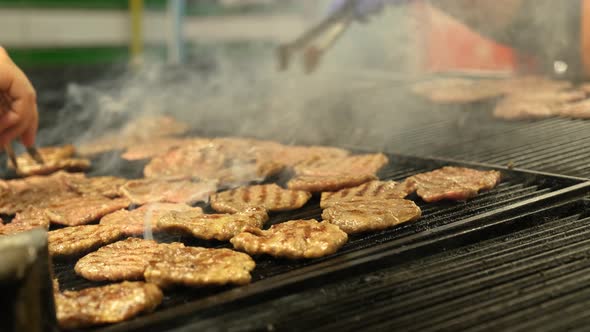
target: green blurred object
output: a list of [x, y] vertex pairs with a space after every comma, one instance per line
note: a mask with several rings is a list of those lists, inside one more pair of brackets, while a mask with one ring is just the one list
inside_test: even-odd
[[87, 64], [91, 65], [93, 64], [116, 63], [129, 61], [129, 50], [127, 46], [120, 47], [75, 48], [58, 48], [46, 49], [42, 48], [24, 49], [9, 49], [8, 51], [11, 57], [16, 64], [22, 67], [43, 66], [57, 66]]

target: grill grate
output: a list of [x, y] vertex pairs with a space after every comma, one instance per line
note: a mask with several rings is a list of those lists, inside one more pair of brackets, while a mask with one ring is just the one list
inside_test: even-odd
[[[345, 246], [337, 253], [328, 257], [307, 261], [292, 261], [271, 259], [267, 257], [256, 257], [257, 268], [253, 273], [253, 284], [243, 288], [224, 287], [211, 289], [180, 289], [167, 291], [163, 303], [158, 312], [146, 317], [157, 320], [160, 312], [164, 318], [174, 314], [179, 307], [184, 305], [188, 311], [193, 310], [195, 306], [210, 306], [230, 300], [260, 293], [281, 285], [287, 285], [299, 278], [309, 278], [329, 272], [333, 265], [341, 265], [347, 261], [350, 267], [355, 264], [353, 259], [367, 255], [372, 255], [380, 243], [400, 247], [422, 238], [435, 235], [442, 235], [461, 221], [469, 219], [477, 220], [481, 216], [505, 209], [509, 209], [516, 204], [525, 204], [542, 201], [553, 194], [576, 194], [590, 185], [579, 179], [554, 177], [545, 175], [503, 169], [503, 181], [498, 187], [467, 202], [426, 204], [414, 198], [423, 210], [423, 217], [418, 221], [380, 232], [363, 235], [353, 235]], [[410, 175], [435, 169], [444, 165], [455, 164], [450, 162], [390, 155], [391, 164], [381, 172], [380, 177], [384, 179], [402, 180]], [[98, 285], [76, 276], [72, 269], [76, 260], [55, 261], [54, 270], [62, 289], [77, 289]], [[301, 210], [271, 215], [271, 224], [291, 219], [310, 218], [320, 218], [319, 198], [317, 196]], [[158, 239], [164, 242], [181, 241], [191, 245], [214, 247], [223, 247], [228, 245], [223, 243], [202, 241], [175, 236], [162, 235]], [[110, 331], [117, 330], [130, 330], [133, 326], [129, 322], [105, 328]], [[144, 328], [139, 318], [137, 327]]]
[[587, 286], [590, 279], [590, 216], [586, 212], [590, 206], [589, 201], [575, 201], [502, 221], [521, 227], [509, 235], [503, 235], [456, 249], [436, 253], [430, 257], [403, 263], [404, 257], [398, 258], [397, 262], [381, 262], [381, 268], [374, 272], [353, 275], [319, 288], [311, 288], [289, 296], [241, 306], [233, 311], [220, 309], [202, 313], [183, 328], [187, 331], [193, 329], [230, 330], [234, 331], [270, 329], [285, 331], [300, 330], [312, 322], [316, 331], [353, 330], [359, 328], [366, 330], [441, 331], [495, 331], [508, 329], [512, 331], [565, 330], [587, 326], [590, 320], [587, 308], [590, 292]]

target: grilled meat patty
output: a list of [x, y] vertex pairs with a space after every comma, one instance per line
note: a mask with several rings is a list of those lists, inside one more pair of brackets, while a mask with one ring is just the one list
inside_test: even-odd
[[481, 171], [473, 169], [458, 167], [451, 167], [447, 166], [437, 170], [412, 176], [405, 180], [406, 183], [412, 192], [416, 191], [418, 195], [426, 202], [432, 202], [439, 201], [444, 199], [460, 201], [469, 199], [477, 195], [480, 190], [488, 190], [493, 188], [499, 183], [501, 176], [500, 171]]
[[339, 158], [332, 158], [320, 159], [298, 164], [294, 169], [296, 176], [287, 183], [288, 189], [294, 189], [314, 192], [329, 191], [336, 191], [345, 188], [357, 186], [363, 183], [377, 179], [376, 174], [380, 169], [388, 163], [388, 158], [383, 154], [366, 154], [364, 155], [357, 155]]
[[284, 145], [271, 152], [271, 157], [278, 162], [287, 166], [292, 167], [301, 163], [306, 163], [325, 158], [331, 159], [332, 158], [340, 158], [348, 156], [350, 152], [346, 150], [338, 148], [321, 146], [292, 146]]
[[421, 215], [421, 209], [413, 202], [408, 200], [396, 198], [390, 199], [373, 199], [350, 201], [335, 202], [323, 211], [322, 216], [323, 220], [335, 225], [348, 234], [382, 230], [409, 221], [417, 220]]
[[86, 224], [99, 219], [104, 216], [120, 209], [126, 208], [130, 205], [130, 201], [125, 198], [109, 199], [103, 196], [80, 196], [64, 199], [58, 202], [54, 202], [45, 208], [45, 212], [49, 219], [53, 223], [69, 226], [74, 226]]
[[190, 204], [202, 201], [208, 201], [210, 195], [217, 190], [217, 181], [202, 181], [198, 182], [182, 179], [142, 179], [140, 180], [133, 180], [129, 181], [119, 189], [122, 195], [128, 198], [132, 203], [140, 205], [159, 202], [178, 203], [183, 203]]
[[370, 181], [355, 187], [347, 188], [334, 192], [322, 192], [320, 206], [326, 208], [335, 203], [351, 201], [365, 200], [402, 198], [406, 197], [410, 192], [410, 188], [406, 187], [406, 184], [401, 184], [394, 181]]
[[555, 107], [556, 114], [562, 117], [572, 118], [579, 119], [590, 119], [590, 99], [586, 99], [578, 102], [569, 103]]
[[71, 256], [86, 253], [104, 245], [117, 241], [123, 235], [118, 227], [99, 225], [82, 225], [84, 226], [67, 227], [48, 232], [48, 244], [50, 256]]
[[249, 255], [227, 249], [217, 249], [190, 247], [166, 247], [153, 256], [144, 274], [146, 281], [153, 283], [161, 287], [168, 287], [172, 285], [181, 285], [194, 287], [209, 286], [216, 286], [230, 284], [242, 285], [250, 282], [251, 278], [250, 272], [255, 268], [255, 263]]
[[100, 225], [108, 225], [115, 226], [126, 235], [143, 235], [147, 227], [154, 232], [159, 231], [157, 223], [160, 218], [170, 212], [175, 211], [192, 212], [196, 214], [202, 214], [202, 209], [197, 207], [193, 208], [185, 204], [159, 203], [153, 203], [144, 205], [137, 209], [129, 211], [125, 209], [114, 212], [103, 217], [100, 221]]
[[[17, 173], [24, 176], [37, 175], [45, 175], [53, 173], [59, 170], [76, 171], [83, 171], [90, 168], [90, 161], [86, 159], [71, 158], [75, 152], [74, 146], [69, 145], [58, 147], [47, 147], [38, 149], [39, 153], [43, 157], [44, 164], [39, 164], [35, 161], [26, 153], [22, 154], [17, 157], [17, 165], [18, 163]], [[9, 161], [9, 168], [14, 166]]]
[[11, 215], [25, 210], [30, 207], [43, 208], [55, 202], [59, 202], [65, 199], [79, 196], [65, 185], [64, 179], [71, 177], [79, 177], [84, 175], [78, 174], [73, 174], [62, 172], [58, 172], [48, 176], [32, 176], [24, 179], [6, 180], [7, 181], [0, 180], [0, 213]]
[[312, 258], [316, 258], [335, 253], [338, 249], [346, 243], [348, 238], [347, 234], [334, 225], [327, 222], [319, 222], [315, 220], [294, 220], [271, 226], [269, 230], [261, 230], [257, 228], [248, 228], [230, 240], [234, 247], [239, 250], [244, 251], [252, 255], [267, 254], [276, 257], [281, 257], [291, 259]]
[[214, 239], [222, 241], [226, 241], [243, 231], [246, 227], [262, 228], [268, 218], [265, 208], [255, 207], [251, 207], [234, 214], [205, 214], [194, 211], [171, 212], [161, 217], [157, 224], [159, 229], [166, 231], [186, 233], [198, 238], [210, 240]]
[[370, 174], [358, 174], [356, 175], [348, 174], [346, 175], [320, 176], [298, 176], [288, 181], [287, 186], [289, 189], [296, 190], [300, 190], [312, 192], [333, 191], [342, 190], [340, 189], [358, 186], [369, 181], [377, 180], [377, 176]]
[[[194, 143], [197, 139], [189, 139], [191, 140], [165, 137], [154, 140], [148, 142], [131, 145], [126, 150], [121, 156], [123, 159], [131, 161], [149, 159], [168, 152], [170, 149], [182, 146], [186, 144]], [[205, 143], [209, 139], [202, 139]]]
[[144, 272], [151, 259], [163, 248], [168, 246], [177, 247], [183, 247], [183, 243], [160, 244], [155, 241], [132, 238], [110, 244], [99, 249], [81, 258], [75, 265], [75, 270], [77, 274], [89, 280], [96, 281], [105, 281], [142, 280]]
[[2, 225], [0, 220], [0, 235], [7, 235], [14, 234], [31, 230], [35, 228], [41, 228], [48, 229], [50, 222], [43, 209], [32, 207], [30, 207], [21, 212], [18, 212], [10, 223]]
[[62, 328], [71, 329], [124, 321], [141, 313], [153, 311], [162, 301], [163, 293], [156, 285], [142, 282], [125, 282], [121, 283], [89, 288], [77, 291], [55, 292], [56, 313], [59, 324]]
[[88, 195], [92, 196], [97, 195], [101, 195], [110, 198], [120, 197], [120, 187], [124, 185], [128, 180], [124, 178], [110, 176], [90, 177], [80, 176], [82, 177], [71, 177], [65, 178], [65, 184], [73, 191], [81, 195]]
[[285, 166], [267, 158], [258, 158], [243, 151], [236, 151], [218, 143], [211, 143], [206, 145], [199, 144], [195, 145], [188, 145], [171, 150], [164, 154], [153, 158], [144, 169], [144, 175], [149, 178], [173, 177], [190, 178], [198, 178], [204, 180], [217, 180], [221, 185], [231, 186], [238, 185], [254, 181], [261, 181], [267, 177], [279, 173]]
[[311, 197], [310, 192], [284, 189], [275, 184], [269, 184], [267, 185], [255, 185], [228, 190], [211, 196], [211, 207], [219, 212], [224, 212], [233, 213], [244, 210], [249, 207], [262, 207], [269, 211], [284, 211], [297, 209], [303, 206]]

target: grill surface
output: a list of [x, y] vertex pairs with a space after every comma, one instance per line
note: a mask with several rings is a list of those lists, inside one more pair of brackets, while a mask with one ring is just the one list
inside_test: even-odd
[[[586, 303], [590, 298], [588, 287], [590, 264], [590, 215], [586, 212], [590, 206], [588, 201], [582, 200], [556, 206], [522, 216], [498, 221], [514, 229], [513, 234], [496, 236], [488, 240], [447, 251], [437, 248], [435, 255], [407, 263], [408, 256], [381, 262], [381, 268], [347, 277], [328, 285], [310, 288], [286, 297], [201, 312], [183, 327], [169, 331], [208, 330], [268, 330], [291, 331], [303, 329], [313, 324], [314, 331], [357, 330], [450, 331], [495, 331], [584, 330], [590, 321]], [[468, 242], [477, 242], [480, 238], [473, 236]]]
[[[310, 279], [383, 257], [417, 241], [433, 237], [437, 239], [483, 223], [491, 216], [509, 211], [513, 208], [531, 206], [559, 197], [563, 198], [569, 195], [578, 195], [590, 188], [590, 184], [580, 179], [560, 177], [502, 169], [503, 181], [498, 187], [467, 202], [426, 204], [414, 197], [424, 212], [420, 220], [381, 232], [350, 236], [349, 242], [336, 254], [325, 258], [307, 261], [291, 261], [271, 259], [267, 257], [256, 257], [257, 268], [253, 273], [253, 285], [239, 288], [226, 287], [211, 289], [180, 289], [167, 291], [163, 304], [156, 313], [130, 322], [104, 328], [105, 331], [125, 331], [144, 328], [148, 324], [169, 319], [176, 319], [178, 315], [193, 313], [197, 310], [255, 295], [259, 295], [279, 287], [287, 286], [306, 279]], [[411, 175], [432, 170], [442, 166], [457, 163], [392, 155], [390, 165], [380, 173], [382, 179], [402, 180]], [[55, 262], [54, 270], [60, 282], [62, 289], [77, 289], [97, 285], [76, 276], [73, 270], [74, 260]], [[270, 224], [293, 219], [320, 218], [319, 200], [316, 196], [312, 201], [302, 209], [289, 213], [272, 214]], [[223, 247], [228, 245], [217, 242], [208, 242], [185, 238], [162, 235], [158, 239], [165, 242], [181, 241], [191, 245], [214, 247]], [[122, 167], [121, 170], [133, 170], [137, 167]]]

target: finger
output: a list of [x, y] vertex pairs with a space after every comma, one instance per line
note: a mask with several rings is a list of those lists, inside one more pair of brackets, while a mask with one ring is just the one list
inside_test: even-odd
[[26, 147], [30, 147], [34, 145], [38, 128], [38, 117], [36, 111], [34, 117], [28, 126], [25, 130], [21, 138], [22, 143]]
[[3, 146], [9, 143], [13, 140], [17, 138], [22, 136], [26, 129], [27, 129], [26, 124], [20, 123], [10, 128], [9, 128], [3, 132], [0, 133], [0, 145]]
[[22, 120], [22, 116], [14, 112], [10, 111], [0, 116], [0, 133], [4, 132], [8, 128], [14, 127], [16, 125]]

